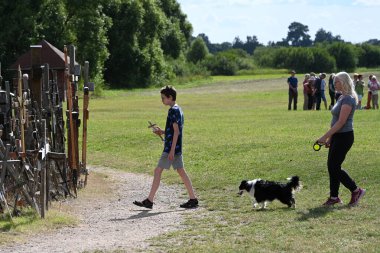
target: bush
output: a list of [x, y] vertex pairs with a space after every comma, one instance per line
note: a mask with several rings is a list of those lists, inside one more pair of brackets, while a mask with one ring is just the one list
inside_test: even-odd
[[240, 70], [254, 70], [254, 65], [252, 57], [248, 53], [241, 49], [230, 49], [225, 51], [217, 53], [215, 56], [210, 56], [205, 60], [204, 65], [210, 71], [212, 75], [234, 75]]
[[323, 48], [315, 47], [317, 48], [312, 48], [313, 57], [314, 59], [313, 64], [309, 68], [315, 72], [336, 72], [336, 63], [334, 57], [333, 57], [328, 53], [327, 49]]
[[366, 43], [361, 45], [358, 48], [358, 66], [370, 68], [371, 67], [375, 67], [380, 66], [380, 47], [378, 46], [374, 46]]
[[185, 57], [181, 56], [177, 59], [170, 59], [172, 58], [167, 59], [167, 62], [171, 69], [171, 71], [174, 75], [174, 77], [169, 81], [172, 83], [180, 83], [192, 81], [210, 76], [210, 73], [205, 66], [199, 63], [195, 64], [191, 62], [186, 62]]
[[188, 61], [196, 64], [196, 63], [200, 62], [205, 59], [208, 54], [208, 49], [205, 43], [202, 38], [196, 38], [192, 43], [187, 54], [187, 57]]
[[338, 70], [344, 70], [348, 72], [351, 72], [355, 70], [356, 66], [356, 57], [355, 53], [354, 46], [350, 44], [342, 42], [335, 42], [328, 46], [328, 52], [334, 57], [336, 62], [336, 66]]
[[238, 69], [238, 66], [236, 62], [232, 57], [228, 57], [223, 55], [217, 55], [209, 57], [205, 60], [204, 64], [209, 71], [210, 71], [212, 75], [235, 75]]
[[331, 72], [335, 71], [336, 67], [335, 59], [328, 53], [327, 49], [320, 47], [307, 48], [303, 47], [281, 47], [279, 48], [261, 48], [257, 49], [254, 55], [254, 59], [257, 64], [262, 67], [276, 68], [281, 69], [294, 69], [300, 72], [309, 72], [312, 70], [316, 72]]
[[261, 67], [265, 67], [274, 68], [275, 64], [274, 63], [274, 59], [277, 48], [269, 47], [258, 47], [254, 52], [253, 57], [254, 61], [257, 65]]

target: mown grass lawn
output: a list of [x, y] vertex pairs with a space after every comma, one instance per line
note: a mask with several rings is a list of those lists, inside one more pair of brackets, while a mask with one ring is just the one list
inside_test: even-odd
[[[302, 111], [302, 89], [299, 95], [299, 111], [287, 111], [287, 91], [285, 78], [266, 80], [244, 80], [216, 83], [204, 86], [178, 87], [178, 103], [182, 106], [185, 116], [184, 141], [184, 153], [185, 165], [198, 194], [203, 211], [186, 213], [186, 229], [161, 236], [152, 241], [162, 251], [184, 252], [378, 252], [380, 248], [380, 210], [379, 205], [380, 159], [379, 150], [380, 130], [379, 126], [380, 112], [371, 110], [357, 111], [355, 115], [355, 142], [345, 161], [344, 166], [359, 185], [367, 189], [367, 194], [358, 207], [322, 208], [321, 204], [328, 198], [327, 150], [323, 148], [319, 153], [312, 150], [312, 143], [328, 129], [331, 118], [329, 111]], [[147, 129], [148, 120], [164, 126], [168, 108], [162, 105], [158, 89], [128, 91], [106, 91], [104, 98], [90, 100], [90, 110], [88, 156], [88, 164], [108, 166], [132, 172], [151, 174], [162, 151], [162, 142]], [[292, 175], [299, 175], [305, 187], [296, 195], [297, 207], [294, 211], [277, 202], [273, 202], [266, 211], [253, 211], [250, 196], [237, 197], [237, 187], [242, 179], [262, 178], [282, 181]], [[164, 183], [181, 183], [178, 174], [171, 172], [164, 173], [163, 178]], [[346, 204], [349, 200], [350, 192], [342, 186], [341, 197]]]

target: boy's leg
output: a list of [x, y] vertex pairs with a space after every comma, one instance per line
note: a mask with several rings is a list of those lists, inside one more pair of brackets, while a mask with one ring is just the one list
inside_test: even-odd
[[153, 202], [155, 194], [157, 191], [160, 184], [161, 175], [163, 170], [162, 168], [158, 167], [154, 170], [154, 177], [150, 192], [148, 198], [142, 201], [135, 201], [132, 203], [138, 206], [147, 208], [152, 209], [154, 204]]
[[150, 192], [148, 196], [148, 198], [152, 203], [154, 199], [154, 197], [159, 187], [161, 178], [161, 175], [163, 171], [163, 168], [157, 167], [154, 171], [154, 176]]
[[183, 182], [184, 183], [189, 195], [190, 199], [196, 199], [196, 198], [192, 185], [191, 181], [186, 172], [184, 168], [179, 168], [181, 169], [177, 169], [177, 171], [181, 178]]

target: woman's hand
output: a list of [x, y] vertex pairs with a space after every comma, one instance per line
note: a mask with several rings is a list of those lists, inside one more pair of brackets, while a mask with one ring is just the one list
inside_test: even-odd
[[331, 139], [329, 137], [325, 143], [325, 147], [328, 148], [329, 148], [331, 143]]
[[325, 144], [327, 140], [328, 139], [324, 136], [323, 136], [319, 138], [316, 142], [320, 144]]
[[331, 141], [330, 138], [325, 137], [327, 136], [324, 136], [320, 137], [317, 141], [318, 145], [319, 144], [325, 145], [326, 148], [329, 148], [330, 146]]

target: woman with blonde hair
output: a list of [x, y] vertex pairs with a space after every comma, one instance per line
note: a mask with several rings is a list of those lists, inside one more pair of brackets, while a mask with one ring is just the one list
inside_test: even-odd
[[351, 191], [351, 199], [349, 203], [350, 206], [356, 206], [365, 193], [365, 189], [359, 188], [354, 181], [341, 166], [344, 161], [347, 154], [354, 142], [353, 119], [354, 114], [358, 101], [358, 97], [355, 91], [352, 79], [350, 77], [347, 72], [339, 72], [334, 78], [334, 84], [336, 91], [341, 93], [342, 95], [338, 98], [336, 103], [331, 110], [332, 116], [331, 127], [324, 135], [317, 140], [318, 143], [323, 144], [329, 149], [327, 162], [330, 182], [330, 196], [323, 205], [326, 206], [332, 206], [336, 204], [343, 204], [338, 195], [340, 184], [341, 183]]

